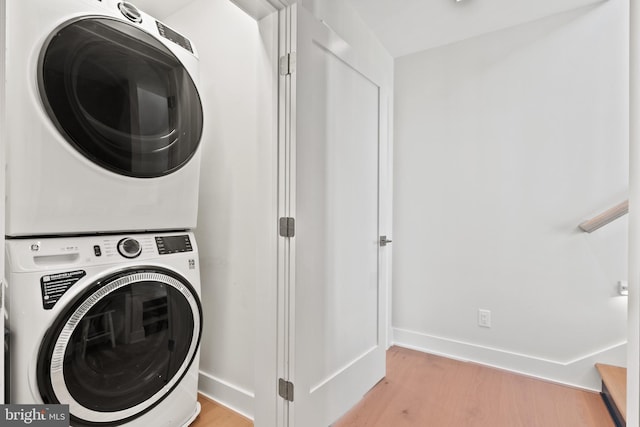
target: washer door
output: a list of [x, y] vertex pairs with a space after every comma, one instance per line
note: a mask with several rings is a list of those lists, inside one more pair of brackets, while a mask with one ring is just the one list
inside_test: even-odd
[[108, 18], [85, 18], [65, 24], [52, 35], [42, 51], [39, 66], [39, 88], [46, 110], [58, 129], [77, 150], [96, 164], [122, 175], [145, 178], [162, 176], [179, 169], [189, 161], [198, 147], [202, 133], [203, 117], [201, 103], [195, 84], [179, 59], [160, 41], [132, 24]]
[[119, 425], [139, 416], [154, 407], [174, 389], [189, 369], [197, 353], [201, 334], [201, 307], [196, 292], [185, 279], [168, 270], [141, 267], [111, 276], [96, 283], [64, 311], [47, 333], [39, 351], [37, 367], [38, 385], [44, 403], [69, 403], [72, 425]]

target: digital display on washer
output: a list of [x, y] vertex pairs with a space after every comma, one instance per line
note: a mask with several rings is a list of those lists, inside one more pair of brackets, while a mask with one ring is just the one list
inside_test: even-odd
[[184, 252], [189, 252], [193, 251], [193, 249], [188, 235], [180, 235], [176, 236], [159, 236], [155, 238], [158, 251], [160, 255]]
[[158, 21], [156, 21], [157, 27], [160, 35], [165, 38], [177, 44], [192, 53], [193, 51], [190, 41], [185, 37], [176, 32], [170, 28], [166, 27], [165, 25]]

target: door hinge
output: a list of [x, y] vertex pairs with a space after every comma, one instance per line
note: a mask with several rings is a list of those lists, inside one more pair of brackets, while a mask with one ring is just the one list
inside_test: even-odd
[[296, 55], [294, 51], [293, 53], [289, 53], [279, 58], [279, 67], [280, 75], [284, 76], [289, 75], [295, 73], [296, 63]]
[[279, 233], [281, 237], [295, 237], [295, 219], [291, 217], [281, 217], [279, 220]]
[[294, 398], [294, 384], [281, 378], [279, 380], [279, 396], [287, 401], [292, 402], [293, 402]]

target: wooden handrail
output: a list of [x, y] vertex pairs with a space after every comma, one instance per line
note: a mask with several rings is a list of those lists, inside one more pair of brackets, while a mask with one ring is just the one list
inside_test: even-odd
[[594, 217], [579, 224], [579, 228], [588, 233], [590, 233], [608, 224], [618, 218], [628, 213], [629, 205], [628, 199], [627, 200], [613, 207]]

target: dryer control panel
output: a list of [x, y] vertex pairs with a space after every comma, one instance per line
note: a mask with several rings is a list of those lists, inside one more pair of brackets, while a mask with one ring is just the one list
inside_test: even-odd
[[194, 53], [191, 43], [188, 39], [160, 22], [156, 20], [156, 25], [158, 29], [159, 34], [165, 38], [175, 43], [191, 53]]

